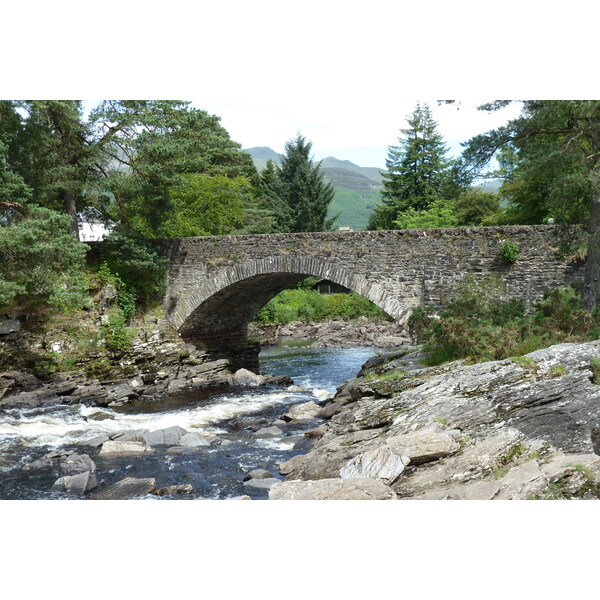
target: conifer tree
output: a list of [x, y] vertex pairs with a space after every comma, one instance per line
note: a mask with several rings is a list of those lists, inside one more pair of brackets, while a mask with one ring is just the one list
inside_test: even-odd
[[282, 159], [281, 166], [277, 168], [278, 182], [276, 192], [288, 207], [290, 212], [289, 232], [315, 231], [325, 231], [330, 229], [337, 217], [330, 219], [326, 218], [328, 207], [334, 196], [335, 192], [332, 184], [324, 181], [324, 175], [320, 169], [320, 163], [314, 165], [311, 160], [310, 153], [313, 145], [298, 133], [296, 138], [287, 142], [285, 148], [285, 154]]
[[418, 103], [413, 113], [407, 119], [409, 127], [400, 131], [404, 135], [399, 138], [399, 145], [389, 147], [386, 163], [387, 171], [384, 175], [383, 204], [376, 208], [369, 222], [369, 229], [392, 229], [400, 213], [412, 208], [417, 211], [426, 210], [436, 201], [447, 200], [446, 196], [450, 188], [451, 170], [451, 162], [446, 159], [447, 150], [442, 137], [437, 130], [437, 124], [434, 120], [427, 104]]

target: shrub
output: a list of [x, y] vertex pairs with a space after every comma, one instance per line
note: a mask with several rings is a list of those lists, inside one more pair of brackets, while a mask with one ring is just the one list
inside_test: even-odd
[[122, 309], [114, 309], [108, 313], [108, 320], [101, 325], [101, 332], [105, 342], [105, 346], [108, 351], [115, 353], [122, 353], [131, 348], [134, 332], [126, 327], [126, 319]]
[[388, 318], [382, 310], [366, 299], [356, 293], [323, 295], [316, 291], [304, 289], [289, 289], [281, 292], [260, 309], [254, 318], [254, 322], [269, 323], [288, 323], [294, 321], [326, 321], [335, 318], [350, 320], [363, 316], [379, 318]]
[[501, 243], [499, 247], [499, 255], [501, 259], [505, 262], [509, 264], [515, 263], [518, 257], [519, 253], [519, 248], [516, 244], [508, 240]]
[[469, 280], [459, 289], [447, 309], [436, 315], [429, 309], [415, 309], [409, 319], [409, 330], [414, 340], [425, 344], [424, 348], [429, 354], [427, 360], [428, 364], [439, 364], [453, 360], [466, 359], [475, 362], [519, 356], [553, 344], [571, 341], [575, 342], [595, 339], [600, 333], [598, 318], [580, 309], [578, 292], [570, 288], [558, 289], [546, 293], [542, 301], [534, 305], [532, 314], [526, 314], [522, 300], [507, 297], [501, 278], [489, 276], [480, 282]]

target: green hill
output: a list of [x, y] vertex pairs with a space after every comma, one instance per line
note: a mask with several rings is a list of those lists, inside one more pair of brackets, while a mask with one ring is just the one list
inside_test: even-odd
[[[347, 160], [341, 160], [334, 157], [327, 157], [321, 161], [321, 168], [325, 176], [334, 185], [335, 195], [329, 208], [328, 217], [340, 213], [334, 227], [349, 227], [354, 230], [360, 230], [366, 228], [370, 214], [375, 204], [380, 203], [380, 191], [382, 187], [382, 178], [379, 168], [361, 167]], [[281, 156], [270, 148], [266, 147], [256, 147], [243, 150], [251, 155], [257, 170], [262, 171], [265, 167], [268, 160], [272, 160], [275, 164], [279, 164]]]

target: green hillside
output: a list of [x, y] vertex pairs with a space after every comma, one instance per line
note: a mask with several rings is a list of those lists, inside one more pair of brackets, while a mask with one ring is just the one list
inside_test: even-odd
[[[341, 213], [333, 227], [349, 227], [354, 230], [360, 230], [366, 228], [370, 214], [375, 204], [380, 203], [380, 191], [382, 187], [382, 178], [379, 168], [361, 167], [347, 160], [341, 160], [334, 157], [327, 157], [321, 161], [321, 167], [325, 176], [334, 186], [335, 196], [329, 208], [328, 217]], [[251, 155], [258, 171], [262, 171], [269, 159], [278, 164], [281, 156], [270, 148], [266, 147], [256, 147], [243, 150]]]

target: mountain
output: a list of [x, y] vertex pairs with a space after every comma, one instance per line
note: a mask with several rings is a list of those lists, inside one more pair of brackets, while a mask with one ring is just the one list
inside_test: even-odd
[[[334, 157], [327, 157], [321, 161], [321, 168], [325, 176], [334, 186], [335, 195], [328, 211], [328, 217], [341, 213], [335, 223], [335, 228], [344, 226], [356, 230], [365, 229], [374, 206], [381, 202], [380, 193], [382, 187], [382, 177], [379, 169], [370, 167], [361, 167], [347, 160], [341, 160]], [[256, 147], [243, 150], [251, 155], [257, 170], [262, 171], [265, 167], [268, 160], [272, 160], [276, 164], [280, 163], [281, 155], [268, 147]]]

